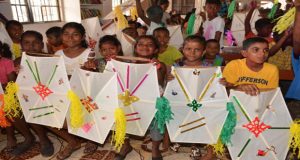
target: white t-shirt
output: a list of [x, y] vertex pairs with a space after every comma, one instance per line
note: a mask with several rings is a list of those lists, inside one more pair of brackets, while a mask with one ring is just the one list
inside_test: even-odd
[[222, 32], [220, 40], [220, 47], [224, 46], [223, 45], [223, 35], [224, 31], [225, 23], [224, 19], [221, 17], [219, 16], [215, 18], [211, 20], [212, 21], [206, 20], [203, 24], [203, 38], [204, 36], [206, 40], [213, 39], [215, 38], [215, 33], [218, 31]]
[[162, 27], [164, 27], [160, 24], [158, 24], [156, 23], [151, 21], [150, 25], [147, 31], [146, 35], [152, 35], [154, 30], [157, 28]]
[[64, 62], [65, 62], [66, 70], [68, 75], [72, 75], [72, 74], [75, 69], [75, 68], [79, 68], [84, 65], [84, 64], [87, 60], [90, 53], [90, 48], [88, 48], [84, 50], [79, 56], [72, 58], [70, 58], [66, 56], [65, 55], [63, 51], [64, 50], [60, 50], [55, 53], [55, 55], [58, 55], [63, 56]]

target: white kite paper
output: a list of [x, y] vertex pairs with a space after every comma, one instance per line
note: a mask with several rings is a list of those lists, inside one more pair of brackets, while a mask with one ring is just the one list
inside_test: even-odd
[[182, 32], [181, 30], [181, 26], [179, 25], [175, 25], [177, 26], [168, 26], [167, 29], [168, 29], [170, 33], [170, 37], [169, 44], [177, 48], [178, 49], [182, 47], [184, 39], [183, 38]]
[[99, 73], [87, 71], [80, 69], [76, 69], [73, 74], [70, 80], [71, 89], [80, 99], [82, 105], [81, 108], [84, 114], [84, 125], [80, 128], [73, 128], [70, 122], [70, 112], [69, 110], [67, 118], [68, 126], [68, 131], [71, 133], [84, 138], [103, 144], [113, 125], [115, 120], [114, 117], [114, 110], [118, 107], [117, 88], [117, 81], [115, 73]]
[[237, 124], [235, 129], [235, 133], [232, 135], [231, 139], [232, 145], [229, 144], [228, 147], [232, 159], [249, 160], [247, 159], [256, 160], [283, 160], [285, 159], [289, 149], [289, 127], [292, 122], [292, 119], [290, 115], [284, 100], [281, 92], [279, 88], [270, 91], [262, 92], [257, 96], [251, 96], [247, 95], [243, 92], [235, 91], [232, 90], [230, 94], [230, 99], [234, 104], [235, 109], [237, 113]]
[[133, 56], [134, 50], [134, 46], [136, 41], [133, 38], [126, 34], [121, 31], [117, 31], [117, 37], [121, 44], [122, 48], [122, 49], [124, 56]]
[[140, 136], [144, 136], [156, 112], [156, 108], [155, 107], [157, 98], [160, 97], [156, 66], [150, 63], [146, 64], [136, 64], [120, 62], [115, 60], [112, 60], [107, 63], [106, 70], [107, 71], [117, 72], [118, 88], [118, 93], [119, 103], [125, 114], [127, 120], [126, 129], [126, 133]]
[[175, 77], [175, 79], [169, 82], [167, 85], [164, 95], [170, 102], [171, 107], [174, 114], [174, 119], [167, 124], [168, 133], [172, 142], [195, 143], [216, 144], [228, 113], [226, 106], [228, 99], [225, 87], [219, 84], [219, 80], [222, 76], [220, 68], [211, 68], [173, 68], [172, 72]]
[[[242, 43], [245, 38], [245, 29], [244, 22], [248, 12], [240, 12], [242, 13], [235, 12], [233, 16], [232, 24], [231, 28], [232, 34], [236, 41], [238, 45], [238, 46], [242, 46]], [[250, 21], [251, 27], [252, 32], [256, 34], [257, 33], [255, 29], [255, 22], [260, 18], [259, 16], [259, 12], [258, 10], [254, 10], [252, 17]]]
[[19, 90], [17, 94], [26, 122], [49, 126], [58, 128], [62, 128], [69, 105], [69, 101], [66, 95], [70, 88], [63, 57], [36, 57], [27, 55], [23, 52], [21, 64], [21, 68], [16, 81], [17, 85], [19, 86]]

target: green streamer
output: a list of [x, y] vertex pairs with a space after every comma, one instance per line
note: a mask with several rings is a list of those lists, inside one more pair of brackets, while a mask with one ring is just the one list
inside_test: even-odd
[[228, 8], [228, 11], [227, 18], [232, 19], [233, 18], [233, 14], [235, 10], [236, 6], [236, 0], [233, 0], [230, 4]]
[[276, 13], [278, 8], [278, 3], [274, 3], [272, 7], [270, 13], [269, 11], [268, 18], [270, 19], [274, 19]]
[[195, 13], [192, 13], [190, 17], [189, 17], [187, 29], [187, 35], [193, 35], [194, 29], [194, 25], [196, 18]]
[[235, 129], [237, 121], [237, 116], [236, 111], [232, 102], [228, 102], [227, 105], [227, 111], [229, 112], [224, 125], [221, 132], [220, 138], [222, 143], [228, 145], [226, 144], [231, 144], [231, 137], [232, 135], [235, 131]]
[[155, 115], [155, 119], [154, 124], [152, 127], [155, 127], [156, 124], [161, 134], [164, 134], [165, 130], [165, 124], [168, 123], [169, 123], [169, 121], [173, 119], [173, 117], [174, 113], [171, 111], [171, 107], [169, 101], [165, 97], [161, 97], [156, 99], [156, 107], [157, 111]]

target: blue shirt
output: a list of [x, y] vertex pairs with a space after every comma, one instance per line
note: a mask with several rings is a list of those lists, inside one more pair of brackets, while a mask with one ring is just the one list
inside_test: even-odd
[[297, 99], [295, 100], [300, 100], [300, 56], [297, 60], [294, 56], [294, 50], [292, 53], [291, 60], [292, 58], [292, 63], [294, 74], [295, 76], [293, 81], [292, 82], [286, 95], [286, 98]]

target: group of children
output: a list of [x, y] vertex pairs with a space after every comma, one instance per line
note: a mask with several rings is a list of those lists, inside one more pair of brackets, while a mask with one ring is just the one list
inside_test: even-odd
[[[157, 68], [158, 72], [158, 81], [161, 88], [165, 87], [167, 82], [173, 79], [170, 70], [170, 66], [182, 66], [195, 67], [220, 66], [224, 65], [223, 59], [219, 54], [224, 32], [225, 21], [218, 15], [221, 5], [220, 0], [207, 0], [205, 5], [207, 19], [203, 24], [202, 37], [198, 34], [187, 36], [184, 41], [180, 50], [174, 47], [169, 45], [170, 34], [168, 30], [164, 25], [163, 18], [165, 14], [164, 5], [169, 5], [165, 1], [161, 1], [162, 7], [158, 5], [151, 6], [147, 11], [148, 16], [144, 15], [141, 5], [140, 0], [136, 0], [138, 15], [149, 27], [146, 35], [142, 34], [135, 37], [136, 41], [134, 48], [134, 56], [148, 59], [159, 64]], [[279, 73], [277, 67], [269, 63], [265, 63], [271, 54], [275, 54], [280, 48], [285, 49], [283, 46], [292, 35], [290, 30], [286, 31], [274, 44], [270, 36], [272, 31], [268, 30], [269, 26], [261, 25], [270, 22], [266, 19], [261, 19], [257, 22], [256, 26], [258, 34], [254, 35], [247, 22], [252, 15], [254, 8], [256, 8], [256, 3], [252, 2], [250, 11], [245, 21], [246, 35], [247, 39], [243, 43], [243, 49], [241, 53], [245, 58], [238, 60], [233, 60], [226, 65], [223, 72], [223, 79], [219, 82], [229, 89], [234, 89], [242, 91], [254, 96], [264, 89], [270, 89], [278, 87], [279, 83]], [[107, 60], [123, 55], [122, 47], [120, 41], [113, 35], [104, 35], [99, 41], [99, 50], [102, 58], [92, 60], [88, 60], [91, 50], [87, 45], [84, 27], [80, 23], [70, 22], [61, 27], [53, 27], [47, 30], [46, 34], [48, 39], [47, 44], [48, 53], [44, 55], [53, 54], [62, 56], [65, 62], [67, 73], [70, 77], [75, 68], [81, 68], [92, 71], [99, 72], [104, 71]], [[70, 156], [73, 152], [81, 147], [81, 143], [78, 137], [68, 133], [66, 129], [57, 129], [34, 124], [27, 124], [23, 117], [10, 120], [11, 126], [6, 128], [7, 140], [7, 145], [6, 149], [12, 154], [17, 156], [30, 149], [31, 145], [36, 140], [30, 129], [31, 127], [38, 137], [41, 148], [40, 153], [46, 157], [53, 155], [54, 151], [53, 145], [47, 135], [47, 129], [63, 138], [68, 144], [64, 149], [59, 152], [57, 156], [58, 159], [64, 159]], [[6, 23], [6, 28], [9, 35], [12, 40], [13, 44], [10, 46], [2, 42], [0, 44], [0, 78], [3, 89], [7, 83], [16, 79], [18, 71], [20, 68], [21, 50], [30, 53], [43, 53], [44, 44], [42, 35], [38, 32], [29, 30], [24, 32], [22, 24], [16, 21], [12, 20]], [[159, 147], [163, 137], [159, 132], [153, 129], [150, 131], [152, 140], [152, 159], [162, 159]], [[293, 62], [296, 79], [299, 79], [298, 66], [298, 61], [300, 52], [299, 43], [300, 30], [293, 30], [294, 53]], [[116, 159], [124, 159], [132, 149], [129, 138], [127, 138], [120, 152], [116, 155]], [[298, 89], [299, 82], [292, 82], [293, 90], [288, 93], [290, 98], [300, 100]], [[93, 153], [98, 147], [96, 143], [87, 140], [84, 153]], [[300, 1], [296, 0], [294, 4], [296, 8], [296, 13], [295, 28], [300, 27]], [[23, 135], [25, 139], [22, 143], [18, 144], [14, 135], [14, 129], [16, 129]], [[213, 159], [212, 151], [209, 151], [207, 155], [201, 157], [198, 159]], [[135, 28], [137, 33], [139, 28]]]

